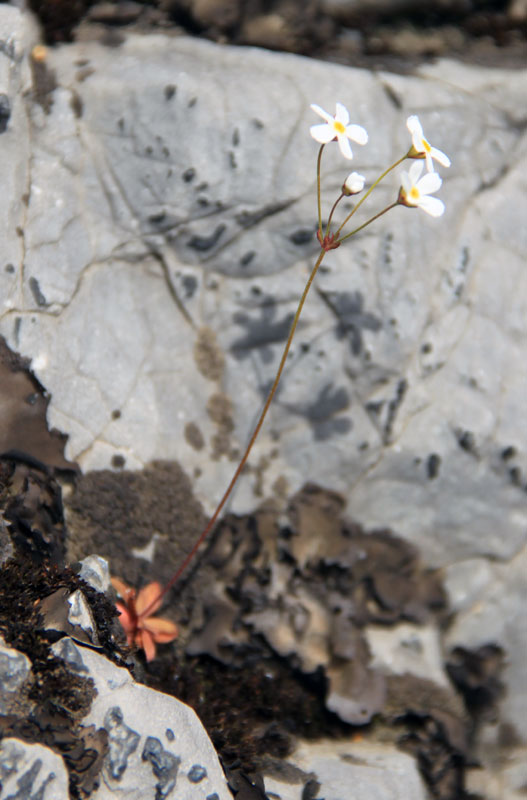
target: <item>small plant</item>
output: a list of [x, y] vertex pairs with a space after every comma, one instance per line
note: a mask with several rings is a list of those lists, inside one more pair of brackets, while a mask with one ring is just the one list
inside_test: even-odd
[[143, 650], [147, 661], [154, 660], [156, 653], [156, 644], [171, 642], [178, 636], [178, 628], [172, 621], [158, 617], [153, 616], [161, 604], [163, 586], [155, 581], [148, 584], [138, 592], [124, 583], [120, 578], [113, 577], [111, 581], [114, 588], [123, 601], [116, 604], [121, 624], [126, 634], [128, 644]]
[[[344, 105], [337, 103], [334, 117], [314, 103], [310, 108], [325, 121], [310, 127], [310, 134], [320, 145], [317, 161], [317, 196], [318, 224], [316, 236], [320, 245], [320, 252], [303, 290], [281, 358], [275, 378], [249, 442], [231, 480], [211, 517], [177, 571], [164, 587], [157, 583], [151, 583], [137, 594], [116, 577], [112, 581], [125, 603], [117, 605], [128, 642], [144, 650], [148, 661], [155, 657], [155, 643], [172, 641], [178, 634], [174, 623], [150, 616], [160, 607], [162, 599], [178, 580], [196, 554], [200, 546], [211, 532], [243, 469], [261, 429], [279, 383], [305, 301], [320, 266], [327, 252], [334, 249], [398, 205], [410, 208], [419, 208], [434, 218], [444, 214], [444, 204], [439, 198], [430, 196], [441, 188], [442, 180], [434, 170], [434, 160], [445, 167], [450, 167], [450, 160], [444, 153], [431, 145], [426, 138], [417, 115], [407, 118], [407, 127], [413, 140], [410, 149], [383, 172], [364, 193], [338, 227], [333, 222], [334, 214], [343, 199], [360, 194], [364, 190], [365, 178], [357, 172], [350, 173], [343, 183], [340, 192], [331, 209], [327, 222], [323, 225], [321, 209], [321, 161], [325, 146], [336, 140], [343, 156], [350, 161], [353, 157], [350, 141], [365, 146], [369, 135], [361, 125], [350, 124], [350, 114]], [[344, 230], [359, 209], [383, 179], [407, 159], [415, 160], [407, 172], [401, 172], [399, 194], [393, 202], [350, 231]], [[424, 160], [427, 171], [421, 178]]]

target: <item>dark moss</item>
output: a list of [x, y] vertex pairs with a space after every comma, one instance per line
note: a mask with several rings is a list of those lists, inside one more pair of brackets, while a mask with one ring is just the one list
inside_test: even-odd
[[321, 672], [309, 677], [294, 670], [285, 662], [273, 657], [248, 663], [241, 669], [225, 666], [207, 656], [183, 659], [177, 664], [163, 657], [149, 665], [145, 679], [150, 686], [170, 693], [193, 707], [203, 723], [214, 745], [227, 764], [237, 760], [247, 772], [263, 767], [267, 758], [283, 758], [291, 752], [296, 736], [311, 739], [327, 737], [339, 738], [349, 736], [353, 729], [327, 710], [324, 705], [325, 679]]

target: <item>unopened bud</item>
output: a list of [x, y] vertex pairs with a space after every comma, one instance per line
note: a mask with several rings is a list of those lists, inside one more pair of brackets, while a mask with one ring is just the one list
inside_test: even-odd
[[342, 192], [347, 196], [353, 195], [359, 193], [363, 190], [365, 183], [365, 177], [356, 172], [352, 172], [347, 178], [342, 188]]

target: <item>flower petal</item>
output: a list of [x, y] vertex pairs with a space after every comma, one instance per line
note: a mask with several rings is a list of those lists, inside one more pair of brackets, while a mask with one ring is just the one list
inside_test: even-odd
[[130, 596], [135, 596], [135, 590], [119, 578], [117, 577], [111, 577], [111, 584], [118, 594], [123, 600], [127, 601]]
[[450, 167], [451, 162], [447, 155], [435, 147], [431, 147], [430, 155], [444, 167]]
[[339, 146], [341, 152], [344, 157], [351, 160], [353, 158], [353, 154], [348, 138], [344, 135], [338, 135], [337, 137]]
[[434, 166], [431, 154], [429, 151], [425, 151], [425, 160], [427, 172], [432, 173], [434, 172]]
[[417, 187], [420, 193], [423, 194], [428, 195], [438, 191], [442, 184], [442, 178], [435, 172], [427, 172], [417, 183]]
[[422, 172], [423, 168], [423, 162], [420, 160], [415, 160], [411, 165], [408, 172], [409, 178], [413, 186], [417, 182]]
[[132, 621], [132, 618], [127, 607], [120, 603], [115, 603], [116, 607], [119, 613], [119, 621], [125, 632], [127, 633], [133, 629], [134, 625]]
[[310, 127], [310, 133], [313, 138], [317, 141], [322, 144], [327, 144], [335, 138], [335, 133], [332, 127], [328, 124], [318, 124]]
[[148, 584], [139, 591], [136, 602], [136, 611], [139, 617], [154, 601], [156, 601], [148, 614], [154, 614], [161, 606], [162, 600], [159, 596], [162, 591], [162, 586], [159, 582], [155, 581]]
[[433, 217], [439, 217], [444, 213], [445, 207], [444, 203], [438, 198], [426, 195], [420, 198], [418, 205], [424, 211]]
[[147, 630], [152, 636], [155, 642], [162, 643], [167, 643], [172, 641], [178, 636], [179, 632], [178, 626], [170, 620], [162, 618], [151, 617], [143, 621], [141, 626], [143, 630]]
[[310, 108], [329, 123], [333, 123], [334, 117], [327, 112], [318, 105], [316, 104], [310, 104]]
[[128, 646], [133, 646], [137, 633], [137, 622], [135, 618], [131, 616], [127, 608], [118, 603], [116, 605], [119, 612], [119, 621], [125, 633]]
[[402, 172], [400, 177], [401, 181], [401, 185], [407, 197], [410, 192], [413, 184], [408, 173], [406, 172]]
[[364, 145], [368, 142], [368, 134], [365, 128], [359, 125], [353, 124], [346, 127], [346, 135], [355, 142], [359, 144]]
[[422, 140], [423, 134], [423, 129], [417, 115], [413, 115], [408, 118], [406, 122], [407, 128], [412, 135], [417, 137]]
[[146, 630], [142, 630], [139, 633], [140, 642], [139, 640], [137, 643], [139, 647], [144, 650], [145, 654], [146, 661], [148, 662], [152, 661], [155, 657], [156, 653], [156, 646], [153, 638], [151, 634]]
[[348, 125], [350, 117], [349, 112], [346, 107], [342, 104], [337, 102], [336, 105], [336, 109], [335, 120], [342, 123], [345, 127]]
[[345, 181], [344, 185], [347, 190], [353, 194], [359, 193], [363, 190], [365, 183], [365, 177], [357, 172], [353, 172], [348, 175]]

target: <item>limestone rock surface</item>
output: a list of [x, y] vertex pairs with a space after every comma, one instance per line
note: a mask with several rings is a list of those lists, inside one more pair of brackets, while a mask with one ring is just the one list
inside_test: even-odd
[[327, 800], [361, 800], [392, 800], [403, 797], [407, 800], [427, 800], [428, 795], [417, 770], [415, 760], [406, 754], [398, 752], [388, 745], [374, 745], [362, 742], [321, 742], [317, 743], [302, 743], [289, 760], [297, 769], [296, 774], [292, 769], [286, 779], [266, 778], [265, 785], [270, 797], [276, 796], [282, 800], [302, 800], [304, 796], [323, 797]]
[[[310, 479], [345, 494], [351, 515], [366, 527], [389, 526], [416, 545], [429, 565], [444, 567], [457, 616], [448, 637], [449, 646], [495, 642], [508, 654], [503, 719], [525, 743], [526, 686], [522, 674], [527, 635], [521, 620], [527, 516], [527, 430], [524, 417], [527, 386], [526, 155], [525, 73], [440, 61], [405, 75], [360, 70], [254, 49], [236, 49], [184, 38], [132, 35], [117, 49], [86, 41], [30, 56], [36, 33], [29, 17], [6, 5], [0, 7], [0, 89], [5, 129], [0, 135], [3, 190], [1, 197], [0, 331], [13, 349], [32, 359], [32, 370], [51, 395], [49, 423], [69, 435], [67, 455], [85, 470], [123, 465], [138, 470], [153, 459], [177, 459], [193, 479], [195, 491], [209, 512], [226, 486], [273, 377], [299, 295], [316, 254], [315, 145], [308, 133], [312, 101], [330, 110], [341, 100], [370, 135], [368, 147], [356, 147], [353, 165], [370, 183], [408, 148], [407, 115], [418, 113], [428, 137], [452, 158], [452, 167], [442, 172], [446, 216], [436, 221], [417, 211], [398, 207], [328, 257], [307, 302], [279, 394], [231, 508], [241, 513], [285, 486], [290, 494]], [[333, 146], [324, 155], [323, 211], [326, 215], [349, 169]], [[373, 213], [396, 198], [400, 179], [394, 174], [375, 191], [369, 204]], [[154, 773], [155, 743], [138, 767]], [[124, 725], [135, 731], [135, 723], [121, 707]], [[121, 725], [117, 711], [107, 724]], [[168, 750], [161, 731], [154, 736]]]
[[30, 744], [14, 738], [4, 738], [0, 743], [0, 799], [5, 800], [9, 798], [28, 798], [37, 797], [41, 800], [65, 800], [69, 797], [68, 786], [68, 775], [61, 757], [49, 748], [39, 744]]
[[[520, 421], [525, 390], [527, 279], [522, 254], [526, 247], [523, 205], [525, 149], [522, 74], [439, 62], [406, 76], [356, 70], [285, 55], [159, 36], [131, 36], [117, 50], [89, 42], [50, 50], [31, 80], [23, 36], [4, 55], [3, 89], [11, 101], [11, 117], [0, 142], [7, 169], [2, 213], [5, 263], [2, 271], [0, 330], [11, 347], [32, 358], [35, 374], [52, 395], [48, 421], [70, 436], [66, 454], [86, 469], [108, 467], [116, 456], [134, 469], [154, 458], [178, 458], [189, 473], [199, 469], [195, 490], [209, 509], [222, 491], [271, 381], [308, 268], [316, 254], [314, 174], [316, 147], [307, 130], [315, 121], [309, 102], [331, 108], [339, 98], [371, 133], [368, 147], [355, 146], [354, 166], [371, 181], [409, 146], [405, 117], [417, 112], [429, 137], [453, 158], [440, 193], [448, 209], [440, 221], [400, 207], [328, 257], [305, 309], [281, 390], [250, 463], [259, 467], [258, 481], [244, 480], [233, 503], [237, 511], [254, 506], [256, 490], [269, 494], [280, 477], [293, 491], [310, 478], [347, 493], [354, 516], [367, 525], [389, 524], [418, 545], [436, 565], [483, 554], [509, 560], [521, 548], [527, 524], [525, 496], [526, 432]], [[324, 209], [328, 208], [349, 169], [334, 147], [325, 156]], [[384, 182], [371, 199], [372, 212], [395, 198], [398, 175]]]
[[129, 800], [141, 800], [145, 797], [177, 797], [183, 800], [230, 800], [231, 796], [216, 753], [195, 712], [180, 701], [135, 682], [127, 670], [116, 666], [94, 650], [79, 647], [68, 638], [59, 641], [54, 647], [55, 653], [63, 658], [73, 671], [93, 679], [97, 693], [88, 715], [82, 719], [83, 725], [94, 725], [108, 732], [109, 749], [104, 764], [99, 788], [91, 795], [96, 800], [111, 800], [116, 797], [125, 797]]

